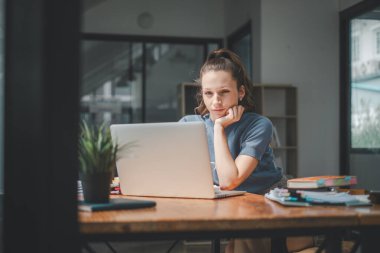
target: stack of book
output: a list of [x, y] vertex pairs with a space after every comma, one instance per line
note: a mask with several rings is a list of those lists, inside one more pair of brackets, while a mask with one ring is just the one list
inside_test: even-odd
[[118, 195], [121, 194], [120, 187], [120, 182], [119, 177], [114, 177], [114, 179], [112, 181], [111, 185], [111, 189], [110, 194], [114, 195]]
[[349, 186], [357, 184], [357, 178], [354, 176], [314, 176], [316, 177], [297, 178], [288, 180], [287, 189], [274, 189], [265, 195], [267, 198], [287, 206], [307, 206], [324, 204], [322, 205], [344, 205], [348, 206], [367, 205], [371, 205], [367, 195], [352, 195], [347, 192], [341, 192], [337, 189], [342, 186]]
[[287, 185], [288, 189], [312, 189], [329, 188], [334, 187], [351, 186], [357, 184], [357, 180], [356, 176], [341, 176], [331, 175], [328, 175], [324, 176], [319, 176], [299, 178], [296, 178], [288, 180]]

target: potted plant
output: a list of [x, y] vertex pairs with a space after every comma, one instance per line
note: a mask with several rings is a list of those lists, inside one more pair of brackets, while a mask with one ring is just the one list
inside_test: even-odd
[[113, 177], [113, 173], [115, 170], [115, 165], [117, 154], [119, 150], [118, 145], [113, 143], [111, 136], [109, 127], [104, 123], [100, 126], [90, 126], [83, 120], [80, 127], [79, 148], [79, 163], [80, 161], [79, 175], [82, 185], [84, 202], [91, 203], [104, 203], [109, 202], [110, 185]]

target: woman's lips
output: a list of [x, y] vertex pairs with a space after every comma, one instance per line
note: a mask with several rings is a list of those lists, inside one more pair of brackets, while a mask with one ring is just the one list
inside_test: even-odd
[[219, 115], [224, 115], [225, 114], [225, 110], [223, 109], [216, 109], [212, 110], [213, 113]]

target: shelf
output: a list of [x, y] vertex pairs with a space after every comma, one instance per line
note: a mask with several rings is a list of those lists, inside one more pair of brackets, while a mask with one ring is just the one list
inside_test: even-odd
[[298, 166], [297, 130], [297, 88], [291, 85], [271, 84], [255, 84], [253, 90], [255, 105], [255, 111], [271, 120], [273, 125], [273, 136], [271, 144], [277, 166], [283, 168], [286, 174], [297, 178]]

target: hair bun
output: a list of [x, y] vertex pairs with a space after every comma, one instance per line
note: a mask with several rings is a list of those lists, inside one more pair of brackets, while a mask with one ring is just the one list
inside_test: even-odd
[[215, 50], [211, 52], [208, 56], [207, 60], [215, 59], [224, 58], [231, 60], [231, 56], [229, 52], [222, 49], [218, 49], [220, 50]]

